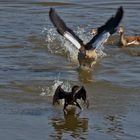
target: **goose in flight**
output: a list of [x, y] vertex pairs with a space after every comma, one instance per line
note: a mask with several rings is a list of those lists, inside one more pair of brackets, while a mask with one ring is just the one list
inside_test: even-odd
[[106, 23], [98, 28], [97, 29], [97, 33], [86, 45], [73, 31], [73, 30], [68, 27], [65, 23], [59, 16], [56, 11], [52, 8], [50, 8], [49, 15], [51, 21], [56, 28], [59, 34], [66, 38], [68, 40], [79, 50], [78, 57], [79, 62], [80, 66], [85, 66], [83, 67], [91, 68], [94, 63], [95, 65], [97, 58], [97, 54], [96, 50], [100, 47], [106, 42], [110, 35], [111, 35], [117, 31], [117, 28], [122, 19], [123, 15], [123, 7], [119, 7], [115, 15], [108, 19]]

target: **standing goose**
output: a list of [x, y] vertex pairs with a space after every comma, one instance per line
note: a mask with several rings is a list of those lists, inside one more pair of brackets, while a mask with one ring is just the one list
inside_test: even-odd
[[67, 26], [62, 19], [61, 19], [53, 8], [50, 8], [49, 14], [50, 20], [51, 20], [53, 24], [56, 28], [59, 34], [60, 34], [70, 41], [79, 51], [78, 56], [78, 58], [80, 66], [83, 66], [87, 68], [91, 68], [94, 63], [95, 65], [97, 58], [97, 54], [96, 50], [105, 43], [111, 34], [115, 33], [120, 22], [123, 16], [123, 8], [121, 7], [119, 7], [116, 12], [115, 16], [113, 16], [102, 26], [97, 29], [97, 34], [86, 44], [84, 44], [82, 40], [68, 27]]
[[140, 36], [125, 36], [124, 34], [124, 30], [122, 26], [118, 28], [120, 29], [119, 30], [120, 38], [119, 43], [121, 46], [125, 46], [136, 45], [140, 45]]

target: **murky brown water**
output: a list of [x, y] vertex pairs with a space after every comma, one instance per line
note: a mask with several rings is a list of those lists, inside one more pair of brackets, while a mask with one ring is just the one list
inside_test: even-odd
[[[9, 140], [28, 140], [60, 139], [103, 140], [140, 140], [140, 134], [139, 132], [140, 128], [140, 70], [140, 48], [136, 47], [124, 49], [119, 48], [116, 44], [110, 44], [106, 45], [104, 51], [108, 55], [97, 62], [97, 63], [91, 72], [82, 71], [77, 69], [77, 62], [75, 59], [75, 54], [71, 44], [63, 39], [55, 30], [48, 17], [48, 12], [50, 7], [56, 8], [59, 13], [69, 26], [74, 29], [77, 34], [86, 42], [91, 38], [89, 32], [92, 27], [97, 27], [103, 24], [110, 16], [114, 14], [117, 8], [122, 5], [125, 11], [124, 17], [122, 22], [125, 27], [126, 34], [140, 34], [140, 20], [139, 16], [140, 8], [140, 1], [136, 0], [132, 1], [128, 0], [121, 0], [115, 1], [109, 0], [105, 1], [79, 0], [66, 2], [64, 1], [48, 2], [41, 0], [32, 0], [24, 1], [18, 0], [14, 1], [10, 0], [0, 0], [0, 81], [0, 139]], [[58, 107], [52, 106], [52, 96], [55, 88], [59, 83], [63, 83], [66, 89], [70, 88], [73, 84], [84, 85], [87, 90], [90, 103], [89, 109], [85, 109], [79, 116], [73, 115], [64, 116], [62, 109], [62, 106]], [[116, 42], [119, 39], [117, 33], [114, 37]]]

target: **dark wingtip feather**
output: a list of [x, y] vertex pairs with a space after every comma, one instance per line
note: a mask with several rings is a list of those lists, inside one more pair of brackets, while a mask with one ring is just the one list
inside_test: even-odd
[[115, 31], [116, 33], [117, 28], [123, 17], [124, 11], [123, 12], [123, 8], [124, 7], [120, 6], [117, 11], [115, 16], [114, 16], [112, 24], [112, 28], [110, 32], [112, 35]]
[[64, 33], [67, 29], [67, 28], [63, 20], [59, 17], [54, 8], [50, 8], [49, 15], [50, 19], [53, 24], [57, 29], [57, 30], [62, 36]]
[[56, 102], [57, 103], [59, 104], [59, 99], [63, 99], [64, 97], [64, 92], [62, 88], [61, 89], [61, 85], [59, 85], [56, 89], [54, 94], [53, 97], [53, 104], [54, 106]]
[[123, 6], [120, 6], [118, 9], [118, 11], [122, 13], [123, 14], [124, 13]]
[[[122, 6], [120, 6], [117, 11], [117, 12], [114, 18], [114, 20], [116, 20], [116, 25], [113, 26], [118, 26], [118, 25], [122, 19], [123, 17], [123, 14], [124, 14], [123, 7]], [[114, 21], [115, 22], [115, 21]]]
[[59, 34], [62, 34], [60, 35], [64, 36], [64, 34], [66, 31], [70, 33], [71, 35], [71, 37], [72, 35], [74, 39], [75, 37], [75, 41], [76, 39], [79, 43], [79, 44], [83, 45], [83, 41], [72, 31], [74, 30], [72, 30], [66, 26], [65, 22], [61, 19], [55, 10], [56, 9], [50, 8], [49, 15], [51, 21], [56, 28]]
[[49, 13], [50, 13], [55, 9], [52, 8], [51, 7]]
[[49, 15], [51, 22], [53, 19], [52, 20], [53, 13], [56, 11], [52, 8], [50, 8]]
[[116, 32], [116, 29], [121, 21], [123, 17], [123, 12], [124, 14], [123, 8], [121, 5], [117, 10], [116, 14], [114, 15], [116, 16], [113, 16], [102, 26], [98, 28], [98, 33], [100, 33], [106, 30], [107, 31], [111, 33], [109, 34], [114, 34], [112, 33]]

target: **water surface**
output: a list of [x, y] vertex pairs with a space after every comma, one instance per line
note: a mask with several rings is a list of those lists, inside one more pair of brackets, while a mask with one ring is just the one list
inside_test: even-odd
[[[110, 43], [106, 45], [104, 51], [107, 55], [98, 61], [93, 70], [89, 72], [78, 69], [78, 65], [76, 59], [76, 54], [72, 45], [61, 37], [55, 30], [48, 17], [48, 12], [50, 7], [54, 7], [69, 26], [86, 42], [91, 39], [90, 30], [100, 26], [105, 23], [108, 18], [114, 14], [119, 6], [123, 6], [125, 11], [122, 23], [125, 28], [126, 34], [140, 34], [139, 25], [140, 21], [139, 14], [140, 4], [139, 0], [129, 1], [131, 0], [103, 1], [82, 0], [58, 1], [60, 0], [47, 2], [42, 0], [31, 0], [25, 1], [17, 0], [13, 1], [9, 0], [0, 0], [0, 81], [0, 139], [10, 140], [26, 140], [63, 139], [100, 140], [140, 140], [140, 124], [139, 120], [140, 116], [140, 76], [139, 72], [140, 68], [140, 51], [139, 47], [135, 47], [123, 49], [118, 47], [117, 43]], [[84, 110], [79, 116], [73, 115], [64, 116], [61, 106], [52, 106], [52, 96], [56, 87], [59, 83], [63, 83], [66, 89], [71, 88], [73, 84], [84, 85], [87, 91], [90, 104], [89, 109], [84, 108]], [[114, 34], [115, 42], [118, 40], [118, 34]]]

